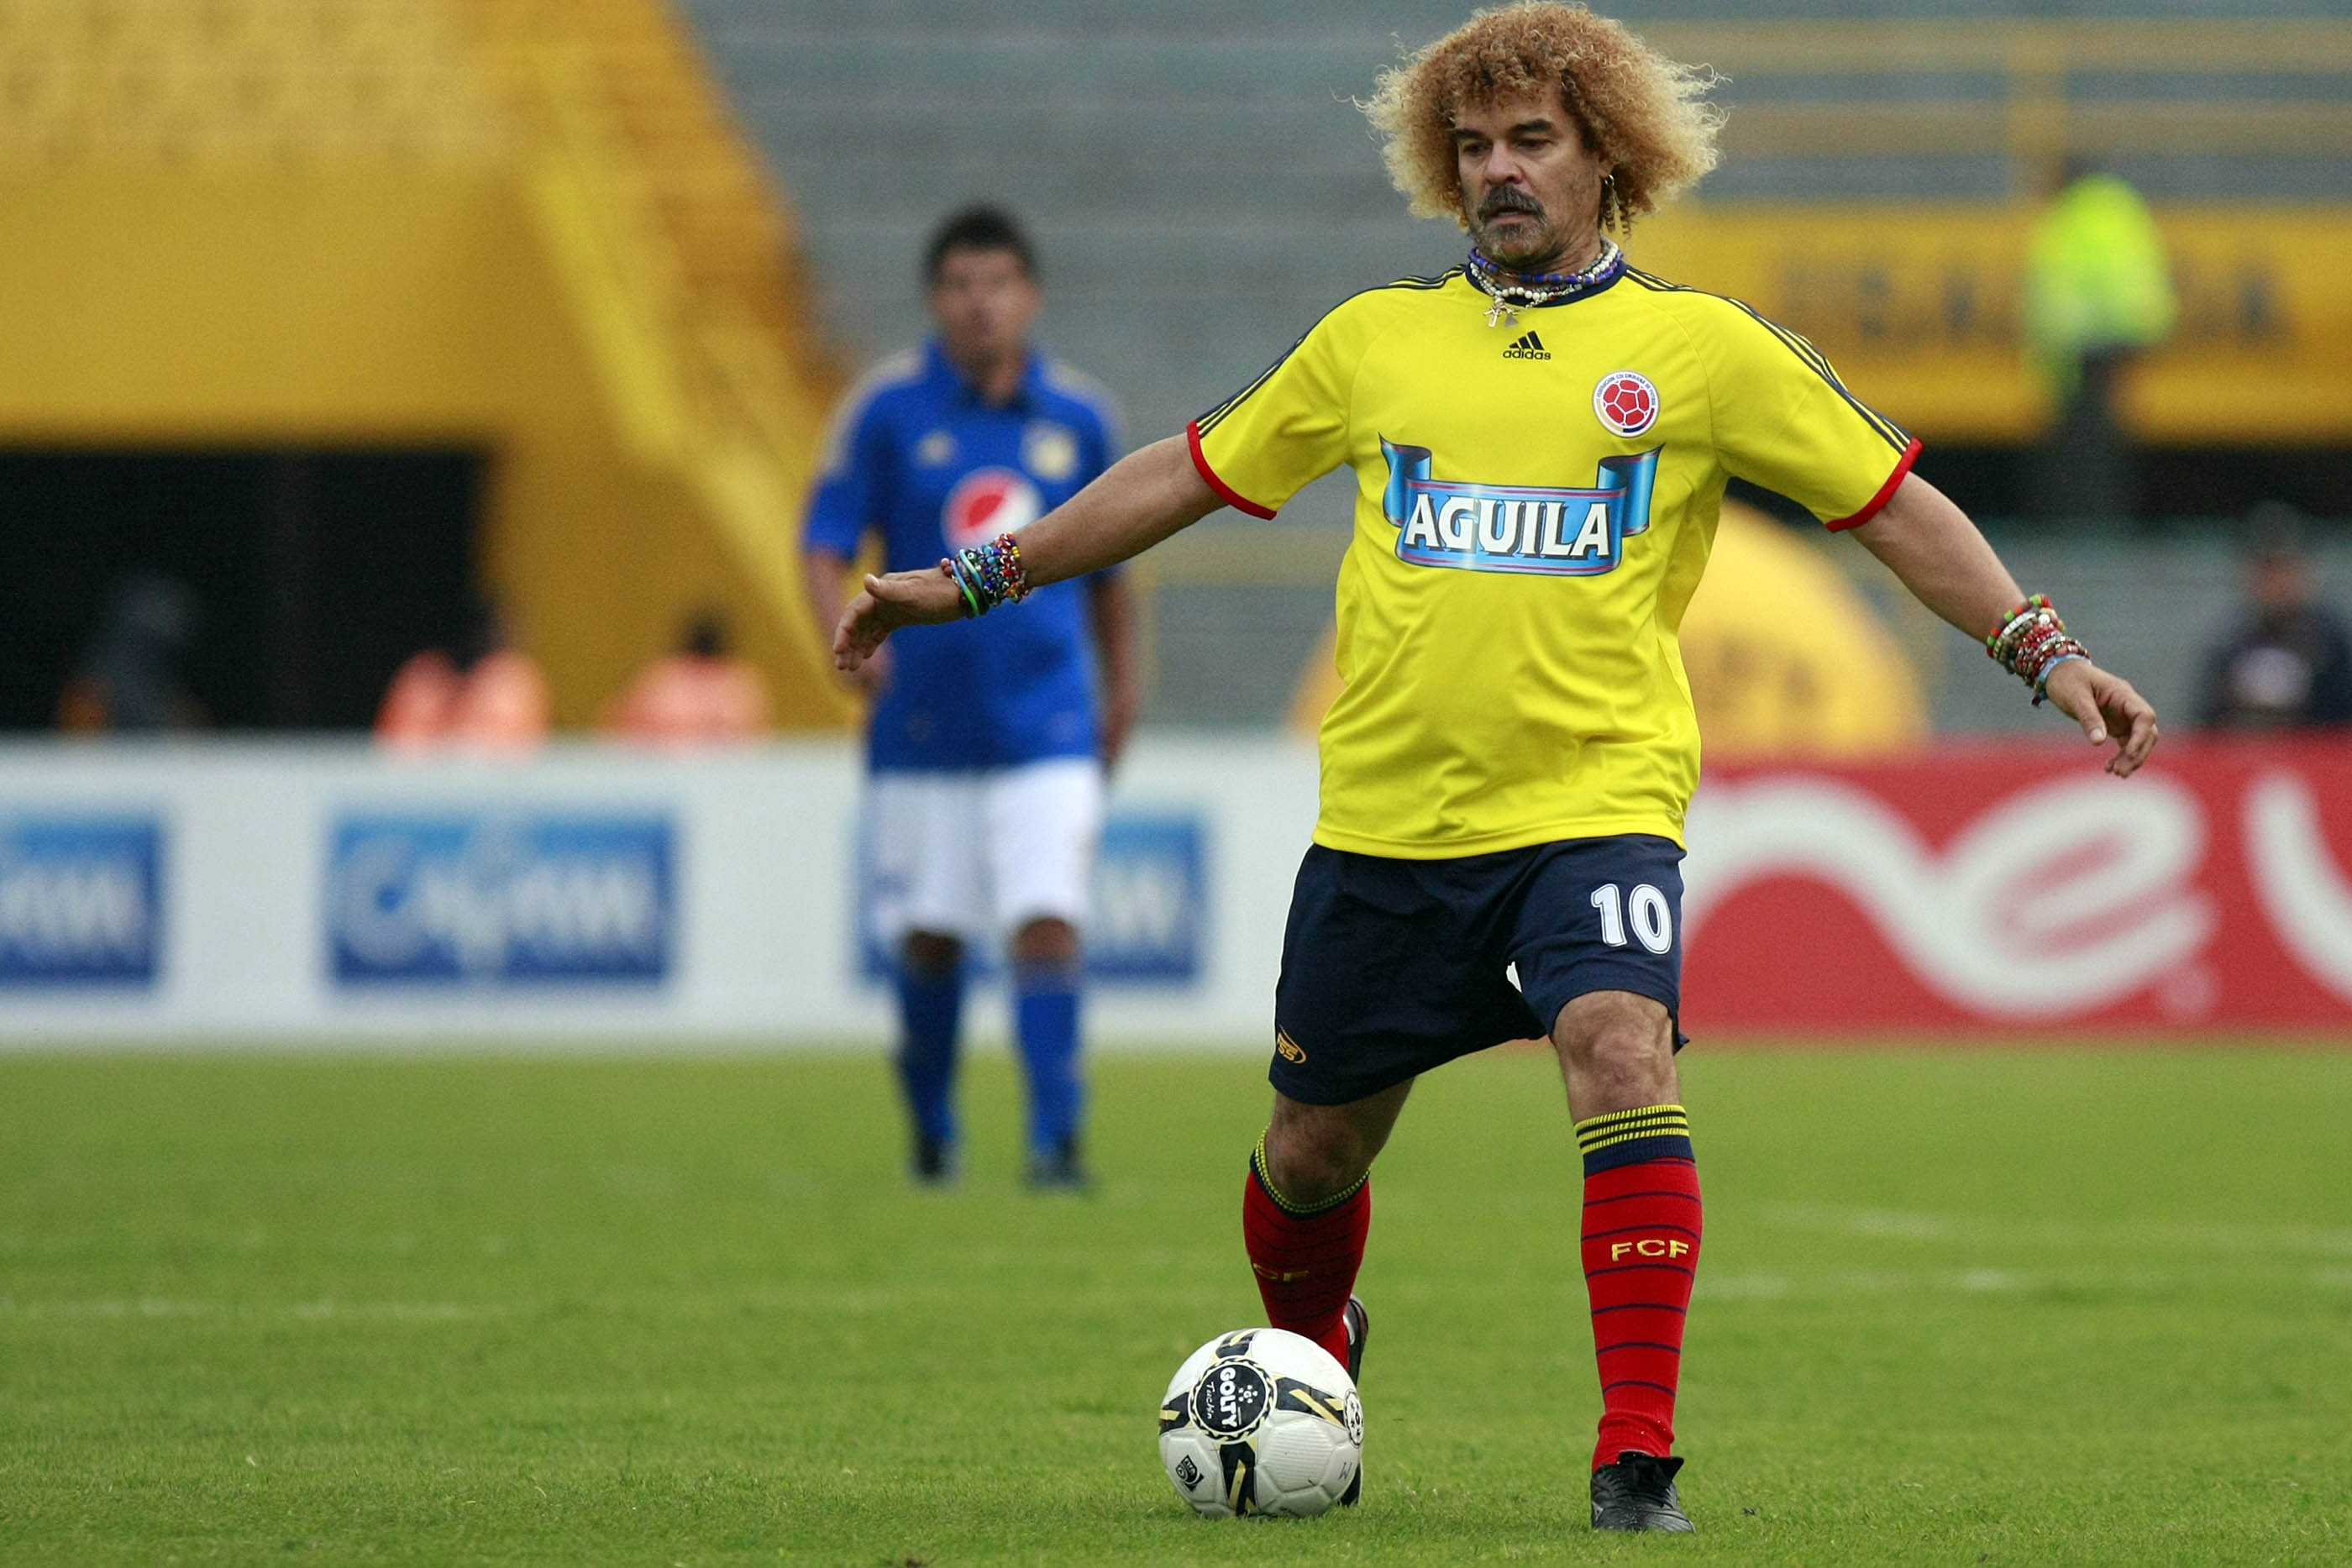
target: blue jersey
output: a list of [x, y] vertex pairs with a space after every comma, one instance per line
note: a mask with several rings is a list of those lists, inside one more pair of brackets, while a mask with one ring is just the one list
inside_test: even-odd
[[[882, 533], [886, 571], [931, 570], [942, 557], [1014, 531], [1066, 501], [1116, 458], [1116, 417], [1102, 390], [1041, 355], [1032, 354], [1018, 393], [1007, 405], [986, 404], [933, 341], [876, 366], [844, 402], [808, 510], [805, 544], [854, 558], [869, 529]], [[1004, 768], [1051, 758], [1094, 755], [1097, 747], [1089, 599], [1083, 580], [1040, 588], [1023, 602], [978, 620], [903, 629], [893, 635], [895, 673], [871, 714], [869, 764], [877, 770], [961, 770]]]

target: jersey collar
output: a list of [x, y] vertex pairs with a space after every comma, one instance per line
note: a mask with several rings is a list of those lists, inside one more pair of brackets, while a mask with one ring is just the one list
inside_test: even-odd
[[[1575, 302], [1603, 292], [1621, 279], [1628, 268], [1622, 246], [1615, 246], [1608, 265], [1589, 279], [1581, 281], [1556, 297], [1537, 302], [1510, 301], [1509, 308], [1515, 310], [1552, 308]], [[1477, 281], [1475, 269], [1466, 265], [1460, 269], [1465, 282], [1479, 298], [1494, 298]]]
[[946, 353], [938, 337], [925, 340], [925, 365], [928, 378], [949, 392], [950, 396], [957, 404], [975, 409], [1005, 408], [1023, 413], [1035, 413], [1045, 374], [1045, 357], [1032, 350], [1027, 351], [1022, 378], [1009, 403], [991, 404], [982, 400], [975, 384], [963, 376]]

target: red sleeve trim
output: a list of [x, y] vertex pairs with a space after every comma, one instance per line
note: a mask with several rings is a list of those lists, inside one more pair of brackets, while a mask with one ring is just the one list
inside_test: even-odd
[[1864, 507], [1851, 516], [1828, 522], [1825, 527], [1831, 532], [1845, 531], [1866, 524], [1884, 508], [1912, 468], [1922, 449], [1922, 442], [1916, 438], [1913, 438], [1891, 474], [1878, 490]]
[[1198, 422], [1188, 424], [1188, 441], [1191, 458], [1199, 474], [1225, 504], [1246, 514], [1263, 519], [1273, 519], [1276, 515], [1275, 511], [1259, 506], [1228, 486], [1213, 470], [1204, 454]]

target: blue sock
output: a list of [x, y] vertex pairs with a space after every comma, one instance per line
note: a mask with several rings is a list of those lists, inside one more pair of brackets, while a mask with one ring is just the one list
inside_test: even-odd
[[1033, 1153], [1052, 1154], [1077, 1134], [1083, 1108], [1083, 1092], [1078, 1067], [1078, 970], [1075, 964], [1026, 963], [1014, 966], [1016, 1033], [1028, 1080], [1030, 1110], [1029, 1140]]
[[919, 1135], [945, 1144], [954, 1143], [956, 1130], [952, 1101], [963, 994], [963, 970], [961, 965], [943, 971], [921, 971], [901, 965], [897, 984], [903, 1032], [897, 1064], [903, 1090]]

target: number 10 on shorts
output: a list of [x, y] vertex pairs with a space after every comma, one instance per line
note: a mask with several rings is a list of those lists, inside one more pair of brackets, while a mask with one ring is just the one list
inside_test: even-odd
[[1615, 883], [1596, 887], [1589, 901], [1600, 914], [1602, 940], [1612, 948], [1629, 946], [1629, 924], [1632, 936], [1652, 954], [1664, 955], [1671, 949], [1674, 941], [1668, 900], [1658, 888], [1645, 883], [1634, 886], [1629, 897]]

